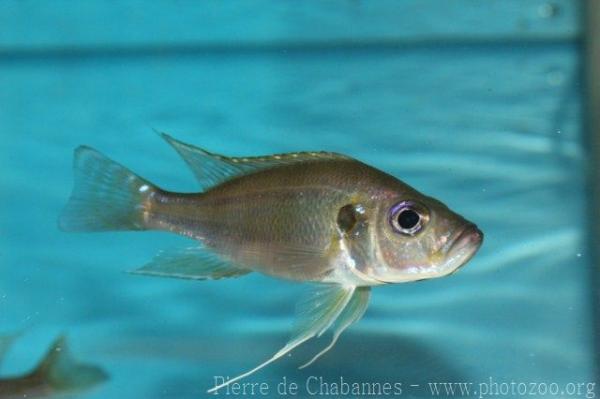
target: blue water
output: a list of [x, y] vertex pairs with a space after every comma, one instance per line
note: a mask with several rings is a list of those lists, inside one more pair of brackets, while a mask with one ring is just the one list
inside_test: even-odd
[[57, 230], [56, 220], [70, 193], [72, 182], [72, 150], [80, 144], [91, 145], [160, 186], [171, 190], [192, 191], [197, 187], [185, 164], [151, 129], [163, 130], [180, 139], [226, 155], [257, 155], [306, 150], [341, 151], [388, 172], [445, 203], [479, 225], [486, 237], [481, 251], [460, 273], [439, 280], [375, 288], [366, 316], [344, 334], [334, 349], [309, 369], [296, 369], [327, 342], [319, 339], [246, 380], [269, 383], [272, 398], [281, 379], [300, 384], [299, 398], [310, 396], [304, 384], [309, 376], [321, 376], [328, 382], [402, 382], [404, 397], [430, 397], [429, 382], [479, 382], [510, 382], [570, 384], [600, 382], [597, 377], [592, 271], [586, 190], [587, 155], [582, 93], [580, 3], [573, 1], [490, 1], [488, 7], [462, 0], [443, 7], [432, 1], [305, 3], [297, 8], [280, 2], [171, 3], [123, 2], [113, 8], [100, 0], [83, 3], [10, 1], [0, 11], [0, 138], [0, 334], [24, 330], [0, 371], [11, 376], [32, 368], [58, 334], [67, 333], [75, 357], [102, 366], [112, 378], [86, 398], [200, 398], [218, 375], [236, 375], [263, 361], [287, 341], [296, 302], [304, 287], [255, 274], [229, 281], [193, 282], [135, 276], [124, 273], [147, 262], [158, 250], [187, 244], [186, 239], [161, 232], [69, 234]]

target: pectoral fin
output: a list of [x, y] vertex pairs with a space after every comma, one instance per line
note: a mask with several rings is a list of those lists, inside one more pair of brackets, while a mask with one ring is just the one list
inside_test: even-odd
[[227, 261], [199, 246], [195, 246], [176, 250], [163, 251], [156, 255], [152, 261], [144, 266], [130, 273], [136, 274], [187, 279], [204, 280], [210, 279], [214, 280], [224, 278], [241, 276], [250, 272], [250, 270], [241, 268]]
[[[297, 309], [297, 318], [293, 335], [285, 346], [269, 359], [253, 369], [208, 390], [208, 393], [212, 393], [232, 383], [248, 376], [280, 358], [311, 338], [322, 334], [344, 313], [349, 304], [354, 311], [349, 311], [348, 315], [340, 322], [342, 327], [336, 327], [337, 336], [348, 326], [358, 319], [365, 310], [359, 311], [368, 301], [368, 291], [366, 291], [366, 301], [364, 300], [365, 292], [360, 288], [352, 286], [327, 285], [319, 286], [304, 299], [299, 302]], [[357, 289], [361, 293], [353, 303], [353, 298]]]

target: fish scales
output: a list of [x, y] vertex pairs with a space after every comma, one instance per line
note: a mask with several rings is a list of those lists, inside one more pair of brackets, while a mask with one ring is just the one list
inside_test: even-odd
[[[330, 270], [330, 266], [323, 257], [330, 249], [337, 236], [336, 216], [339, 209], [353, 200], [368, 199], [369, 192], [355, 182], [365, 181], [367, 187], [372, 187], [370, 181], [389, 180], [388, 176], [359, 162], [346, 160], [317, 160], [300, 164], [284, 165], [234, 178], [201, 194], [181, 194], [161, 191], [157, 193], [149, 208], [149, 226], [154, 226], [197, 238], [210, 247], [255, 270], [296, 280], [317, 280]], [[289, 268], [289, 259], [273, 256], [276, 246], [298, 250], [306, 249], [315, 254], [313, 265], [303, 261], [303, 268]], [[334, 258], [337, 253], [328, 253]]]

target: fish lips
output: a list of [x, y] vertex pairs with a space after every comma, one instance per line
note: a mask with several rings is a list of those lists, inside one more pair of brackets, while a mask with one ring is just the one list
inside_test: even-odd
[[461, 230], [460, 230], [453, 240], [447, 250], [446, 261], [446, 266], [450, 273], [453, 273], [457, 271], [467, 263], [474, 256], [481, 246], [483, 242], [484, 236], [483, 232], [474, 224], [469, 224]]

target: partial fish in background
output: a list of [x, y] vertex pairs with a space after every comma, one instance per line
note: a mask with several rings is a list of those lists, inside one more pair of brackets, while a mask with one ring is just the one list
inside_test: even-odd
[[211, 153], [163, 134], [163, 138], [181, 155], [194, 173], [203, 190], [197, 193], [176, 193], [161, 189], [91, 148], [83, 146], [76, 149], [74, 161], [75, 181], [73, 192], [58, 224], [65, 231], [162, 230], [184, 235], [196, 241], [195, 245], [178, 250], [161, 252], [148, 264], [135, 272], [141, 274], [202, 280], [241, 276], [254, 271], [288, 280], [317, 283], [309, 296], [300, 301], [295, 333], [281, 350], [257, 367], [208, 390], [213, 392], [256, 371], [286, 354], [307, 340], [333, 329], [333, 342], [302, 367], [311, 363], [330, 349], [344, 330], [362, 317], [368, 305], [371, 286], [435, 278], [453, 273], [473, 256], [482, 243], [483, 235], [477, 227], [438, 201], [419, 192], [392, 176], [345, 155], [325, 152], [301, 152], [258, 157], [231, 158]]
[[[35, 398], [48, 397], [60, 394], [70, 394], [79, 393], [105, 382], [108, 378], [107, 374], [100, 368], [92, 365], [77, 363], [70, 355], [64, 337], [60, 337], [53, 344], [39, 365], [31, 372], [23, 376], [7, 378], [0, 378], [0, 399], [19, 398]], [[14, 340], [14, 336], [0, 337], [0, 362]]]
[[6, 354], [9, 350], [15, 341], [20, 337], [21, 333], [15, 333], [15, 334], [0, 336], [0, 365], [1, 365], [3, 361]]

